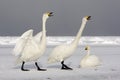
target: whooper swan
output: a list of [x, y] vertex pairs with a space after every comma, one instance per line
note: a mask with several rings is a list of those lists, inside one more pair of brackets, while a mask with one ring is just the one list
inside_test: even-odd
[[100, 65], [101, 62], [99, 58], [95, 55], [90, 55], [90, 46], [88, 46], [84, 49], [87, 50], [87, 54], [84, 56], [80, 62], [80, 66], [81, 68], [90, 67], [95, 67], [99, 65]]
[[49, 17], [52, 16], [52, 12], [47, 12], [43, 14], [43, 19], [42, 17], [43, 23], [42, 28], [42, 32], [40, 32], [35, 36], [33, 38], [33, 31], [32, 29], [27, 31], [24, 33], [22, 35], [18, 41], [17, 42], [14, 49], [13, 50], [13, 54], [18, 56], [17, 63], [21, 63], [22, 62], [21, 70], [25, 71], [29, 71], [28, 69], [24, 69], [24, 66], [25, 62], [35, 61], [35, 64], [37, 68], [37, 70], [41, 71], [45, 71], [47, 69], [42, 69], [38, 66], [37, 61], [43, 54], [45, 52], [46, 46], [46, 22]]
[[74, 40], [75, 41], [71, 41], [73, 42], [69, 44], [63, 44], [58, 46], [54, 48], [51, 54], [48, 59], [48, 63], [50, 63], [59, 62], [57, 61], [61, 62], [62, 66], [62, 68], [60, 69], [71, 70], [73, 69], [64, 64], [64, 60], [70, 57], [73, 53], [77, 47], [77, 46], [79, 42], [79, 40], [85, 27], [87, 21], [90, 20], [91, 16], [86, 16], [82, 19], [82, 23], [78, 33], [77, 34]]

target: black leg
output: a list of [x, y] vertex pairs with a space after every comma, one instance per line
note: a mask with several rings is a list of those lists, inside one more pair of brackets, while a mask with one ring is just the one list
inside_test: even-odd
[[23, 61], [21, 68], [22, 71], [30, 71], [28, 69], [24, 69], [24, 66], [25, 62]]
[[62, 61], [61, 64], [62, 64], [62, 68], [60, 69], [67, 70], [71, 70], [73, 69], [64, 64], [64, 61]]
[[64, 61], [62, 61], [61, 64], [62, 64], [62, 68], [60, 69], [65, 69]]
[[36, 61], [35, 64], [37, 68], [38, 71], [46, 71], [46, 69], [41, 69], [38, 65]]

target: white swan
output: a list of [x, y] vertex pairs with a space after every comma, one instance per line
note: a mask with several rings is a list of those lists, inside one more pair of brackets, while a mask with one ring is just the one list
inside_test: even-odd
[[44, 71], [47, 69], [40, 69], [40, 68], [37, 63], [37, 61], [43, 54], [46, 48], [46, 22], [49, 17], [52, 16], [52, 12], [46, 12], [48, 13], [44, 13], [43, 16], [42, 21], [43, 19], [42, 32], [40, 32], [35, 36], [33, 38], [33, 31], [32, 29], [27, 31], [24, 33], [23, 34], [17, 42], [15, 48], [13, 50], [13, 54], [18, 56], [17, 63], [21, 63], [22, 62], [21, 70], [26, 71], [28, 71], [28, 69], [24, 69], [24, 66], [25, 62], [34, 61], [35, 61], [35, 64], [38, 70]]
[[87, 67], [95, 67], [99, 65], [100, 65], [101, 62], [99, 58], [95, 55], [90, 55], [90, 47], [88, 46], [84, 49], [87, 50], [87, 54], [84, 56], [80, 62], [80, 67], [84, 68]]
[[49, 58], [48, 59], [48, 63], [59, 62], [57, 61], [61, 62], [62, 66], [61, 70], [62, 69], [66, 69], [71, 70], [73, 69], [64, 64], [64, 60], [71, 56], [75, 50], [79, 42], [79, 40], [81, 36], [87, 21], [90, 20], [91, 16], [85, 16], [82, 20], [82, 22], [79, 32], [78, 32], [76, 37], [72, 43], [68, 44], [63, 44], [58, 46], [54, 48]]
[[[27, 40], [30, 39], [33, 33], [33, 30], [31, 29], [27, 31], [22, 34], [20, 38], [17, 39], [15, 46], [13, 50], [13, 55], [17, 56], [21, 54], [23, 50], [25, 45], [26, 45]], [[38, 44], [40, 42], [42, 34], [42, 32], [39, 32], [38, 34], [33, 37], [33, 41], [34, 39]]]

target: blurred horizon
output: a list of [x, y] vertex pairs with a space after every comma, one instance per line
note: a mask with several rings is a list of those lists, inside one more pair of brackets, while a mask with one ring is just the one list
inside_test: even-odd
[[[111, 45], [120, 46], [120, 36], [93, 36], [95, 37], [91, 36], [93, 37], [89, 36], [82, 36], [80, 40], [79, 39], [79, 44], [82, 45], [107, 45], [111, 46], [109, 45], [113, 46]], [[58, 45], [64, 43], [71, 43], [75, 38], [75, 36], [47, 36], [47, 45]], [[7, 36], [1, 37], [0, 35], [0, 45], [15, 45], [16, 42], [19, 38], [19, 36], [13, 37]]]

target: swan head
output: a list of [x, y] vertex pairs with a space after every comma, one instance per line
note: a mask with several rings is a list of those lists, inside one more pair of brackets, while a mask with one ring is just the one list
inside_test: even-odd
[[52, 16], [53, 16], [53, 12], [47, 12], [43, 14], [43, 19], [47, 19]]
[[90, 46], [86, 46], [85, 49], [86, 50], [90, 50]]
[[91, 16], [85, 16], [83, 19], [83, 21], [86, 21], [91, 20]]

